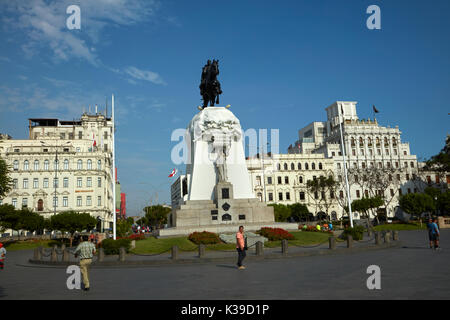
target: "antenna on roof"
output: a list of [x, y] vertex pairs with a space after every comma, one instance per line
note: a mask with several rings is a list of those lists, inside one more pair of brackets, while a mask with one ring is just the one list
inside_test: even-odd
[[106, 103], [105, 118], [107, 119], [108, 104], [107, 101], [108, 101], [107, 97], [105, 97]]

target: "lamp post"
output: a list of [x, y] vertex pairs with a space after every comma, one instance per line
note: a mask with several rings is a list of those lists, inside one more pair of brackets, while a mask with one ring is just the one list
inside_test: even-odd
[[[53, 182], [55, 190], [53, 200], [54, 211], [54, 215], [56, 215], [56, 201], [57, 189], [57, 185], [56, 180], [57, 182], [58, 164], [58, 147], [60, 147], [57, 143], [53, 146], [46, 145], [43, 141], [40, 141], [41, 145], [45, 147], [55, 147], [55, 163], [54, 161], [55, 175], [54, 182]], [[68, 144], [71, 142], [69, 141], [62, 145]]]

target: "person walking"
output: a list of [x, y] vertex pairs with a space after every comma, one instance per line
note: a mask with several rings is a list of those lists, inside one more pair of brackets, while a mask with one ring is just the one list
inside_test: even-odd
[[433, 218], [431, 225], [430, 224], [431, 239], [434, 243], [434, 249], [436, 250], [440, 250], [439, 244], [439, 240], [440, 234], [438, 226], [436, 222], [436, 218]]
[[6, 255], [7, 251], [6, 250], [3, 246], [3, 243], [0, 242], [0, 270], [3, 270], [4, 268], [4, 262]]
[[237, 263], [238, 269], [245, 269], [245, 266], [242, 265], [243, 261], [246, 256], [245, 248], [244, 231], [244, 227], [240, 226], [238, 231], [236, 235], [236, 247], [238, 254], [238, 261]]
[[432, 218], [430, 217], [428, 220], [427, 227], [429, 242], [430, 249], [433, 249], [433, 237], [431, 231], [432, 222]]
[[84, 287], [84, 291], [89, 291], [90, 287], [89, 278], [89, 267], [92, 262], [92, 258], [96, 251], [95, 245], [89, 241], [87, 236], [81, 236], [81, 242], [78, 246], [75, 251], [75, 257], [80, 256], [80, 270], [82, 274], [83, 278]]

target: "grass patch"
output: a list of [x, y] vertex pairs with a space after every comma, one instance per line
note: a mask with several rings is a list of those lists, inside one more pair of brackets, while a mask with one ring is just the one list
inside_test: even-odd
[[401, 224], [395, 223], [397, 224], [386, 224], [375, 226], [374, 229], [375, 231], [394, 230], [398, 231], [413, 230], [426, 230], [426, 223], [422, 223], [422, 227], [418, 224]]
[[52, 245], [60, 245], [60, 242], [53, 240], [42, 240], [38, 241], [26, 240], [24, 241], [17, 241], [8, 243], [4, 243], [4, 246], [7, 251], [11, 251], [26, 250], [34, 249], [41, 246], [45, 248], [50, 248], [54, 246]]
[[143, 240], [136, 241], [136, 248], [129, 251], [132, 253], [142, 254], [151, 253], [161, 253], [171, 249], [174, 245], [178, 246], [179, 250], [184, 251], [194, 251], [199, 247], [193, 243], [186, 237], [166, 238], [158, 239], [151, 237]]

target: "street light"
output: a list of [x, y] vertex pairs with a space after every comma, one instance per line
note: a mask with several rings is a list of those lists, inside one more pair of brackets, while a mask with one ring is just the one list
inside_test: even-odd
[[55, 158], [54, 169], [55, 167], [55, 179], [53, 184], [54, 184], [55, 191], [53, 199], [54, 213], [55, 216], [56, 214], [56, 205], [57, 187], [57, 182], [56, 184], [58, 165], [58, 147], [71, 143], [69, 141], [62, 145], [58, 146], [57, 142], [54, 146], [46, 145], [45, 142], [41, 141], [39, 142], [45, 147], [55, 147], [56, 152], [55, 153], [56, 157]]

